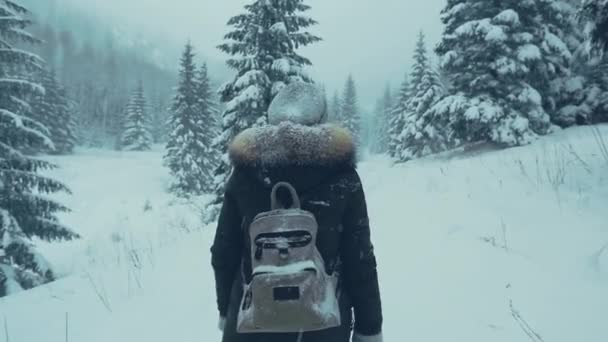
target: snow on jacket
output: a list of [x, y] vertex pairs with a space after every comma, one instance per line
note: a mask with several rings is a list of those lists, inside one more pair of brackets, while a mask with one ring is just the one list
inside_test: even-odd
[[[362, 335], [375, 335], [381, 333], [382, 315], [375, 256], [370, 238], [370, 230], [365, 197], [360, 179], [355, 168], [356, 152], [350, 132], [332, 125], [308, 127], [290, 123], [282, 123], [276, 126], [249, 129], [237, 136], [230, 147], [230, 156], [234, 166], [233, 174], [228, 182], [212, 252], [212, 262], [216, 279], [217, 300], [220, 316], [227, 317], [223, 342], [296, 342], [297, 334], [236, 334], [236, 318], [242, 294], [242, 273], [248, 283], [251, 279], [250, 247], [246, 230], [257, 214], [270, 210], [270, 193], [274, 184], [285, 181], [291, 183], [297, 190], [302, 200], [302, 207], [315, 215], [320, 225], [317, 246], [325, 261], [328, 272], [335, 270], [339, 272], [341, 293], [339, 300], [342, 316], [342, 326], [324, 331], [305, 333], [302, 342], [349, 342], [354, 313], [354, 330]], [[288, 205], [289, 195], [279, 193], [280, 199]]]

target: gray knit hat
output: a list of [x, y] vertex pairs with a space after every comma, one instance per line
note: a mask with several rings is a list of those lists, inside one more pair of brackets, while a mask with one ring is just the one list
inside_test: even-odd
[[268, 111], [268, 119], [270, 124], [277, 125], [283, 122], [289, 122], [309, 126], [313, 126], [327, 122], [327, 106], [324, 92], [319, 87], [312, 84], [301, 82], [294, 82], [283, 88], [277, 95], [271, 104]]

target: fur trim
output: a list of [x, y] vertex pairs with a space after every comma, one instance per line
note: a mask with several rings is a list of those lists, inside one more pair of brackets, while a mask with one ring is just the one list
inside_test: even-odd
[[239, 134], [230, 145], [229, 154], [232, 161], [235, 165], [250, 166], [286, 166], [290, 165], [311, 166], [333, 166], [346, 163], [354, 165], [356, 161], [356, 150], [351, 133], [347, 130], [331, 124], [309, 127], [286, 122], [275, 126], [269, 126], [248, 129]]

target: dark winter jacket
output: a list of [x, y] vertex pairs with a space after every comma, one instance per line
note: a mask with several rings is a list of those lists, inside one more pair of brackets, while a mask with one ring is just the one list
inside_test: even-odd
[[[296, 342], [297, 336], [293, 334], [236, 334], [236, 318], [242, 294], [242, 273], [249, 282], [251, 275], [250, 249], [246, 230], [257, 214], [270, 210], [270, 192], [275, 183], [285, 181], [294, 185], [302, 200], [302, 207], [314, 214], [319, 224], [317, 247], [325, 260], [328, 272], [339, 271], [342, 294], [339, 299], [342, 315], [342, 327], [304, 334], [303, 342], [349, 342], [354, 310], [354, 330], [363, 335], [375, 335], [381, 331], [382, 316], [375, 257], [370, 239], [370, 230], [365, 198], [360, 178], [355, 169], [355, 159], [356, 153], [351, 135], [345, 130], [329, 125], [308, 127], [285, 123], [280, 125], [247, 130], [238, 136], [230, 147], [230, 156], [235, 168], [226, 188], [225, 198], [212, 251], [212, 263], [215, 271], [218, 307], [220, 315], [227, 318], [223, 342]], [[285, 203], [289, 196], [282, 196]]]

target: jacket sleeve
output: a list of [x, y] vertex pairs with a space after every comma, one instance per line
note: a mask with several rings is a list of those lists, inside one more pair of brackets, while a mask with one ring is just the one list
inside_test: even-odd
[[212, 264], [215, 274], [217, 302], [219, 313], [221, 317], [226, 317], [228, 310], [233, 283], [239, 270], [242, 254], [242, 234], [241, 230], [242, 218], [237, 203], [235, 199], [229, 190], [231, 181], [229, 182], [220, 214], [216, 233], [213, 245], [211, 249], [212, 257]]
[[377, 335], [381, 332], [383, 319], [382, 315], [381, 302], [378, 280], [377, 267], [373, 246], [371, 242], [369, 220], [364, 192], [359, 176], [355, 173], [352, 182], [348, 182], [352, 192], [351, 196], [346, 205], [343, 221], [343, 231], [341, 245], [341, 256], [344, 288], [350, 296], [353, 303], [355, 319], [355, 332], [365, 336]]

